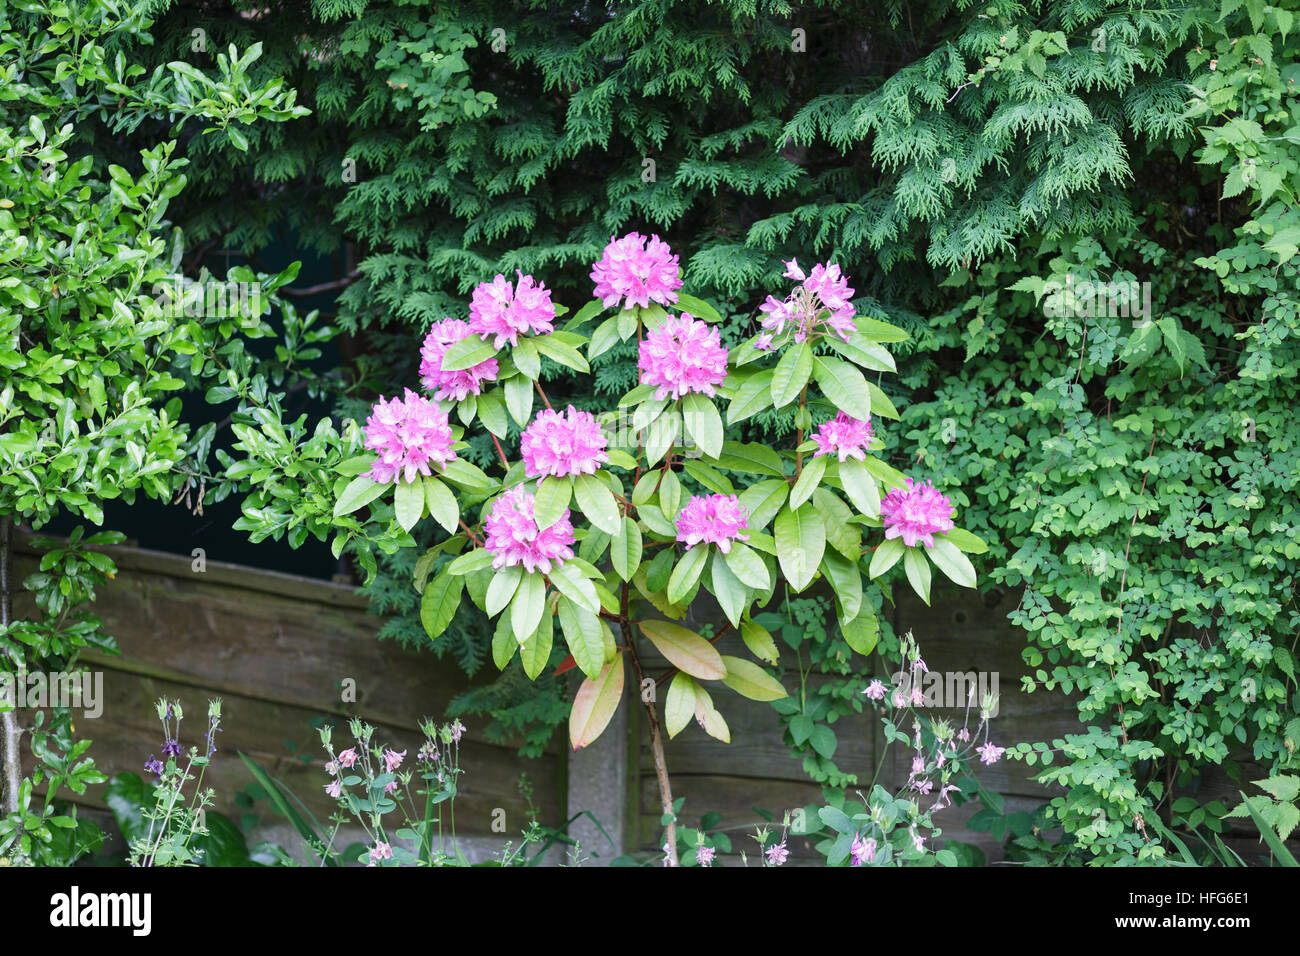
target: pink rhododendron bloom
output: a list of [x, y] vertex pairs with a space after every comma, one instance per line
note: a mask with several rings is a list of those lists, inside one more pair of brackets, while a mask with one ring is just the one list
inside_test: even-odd
[[493, 562], [494, 569], [522, 564], [528, 572], [539, 570], [545, 573], [573, 556], [574, 531], [567, 509], [556, 523], [545, 529], [539, 529], [534, 516], [534, 496], [526, 492], [521, 484], [498, 497], [485, 523], [486, 538], [485, 547], [495, 555]]
[[595, 284], [594, 294], [607, 307], [622, 303], [622, 309], [634, 306], [648, 307], [651, 301], [664, 305], [676, 303], [681, 285], [678, 257], [672, 253], [670, 247], [653, 234], [648, 241], [638, 233], [633, 232], [619, 239], [612, 238], [603, 251], [602, 258], [594, 265], [590, 276]]
[[806, 275], [794, 259], [787, 261], [784, 276], [801, 282], [783, 301], [770, 295], [760, 307], [763, 317], [761, 322], [766, 333], [764, 349], [770, 346], [770, 336], [780, 335], [791, 326], [793, 341], [803, 342], [823, 326], [846, 341], [856, 330], [853, 307], [850, 299], [854, 291], [840, 271], [839, 266], [818, 264]]
[[430, 462], [444, 464], [458, 457], [451, 447], [453, 438], [447, 414], [436, 404], [414, 393], [408, 387], [403, 398], [381, 399], [373, 407], [364, 429], [366, 447], [379, 453], [368, 475], [376, 482], [386, 483], [399, 479], [412, 483], [418, 475], [431, 476]]
[[556, 311], [548, 290], [531, 276], [518, 272], [518, 284], [509, 282], [499, 273], [491, 283], [483, 282], [472, 293], [470, 309], [470, 330], [486, 337], [495, 335], [494, 346], [500, 349], [504, 344], [517, 345], [519, 334], [549, 334], [553, 329]]
[[813, 457], [835, 454], [842, 463], [851, 457], [862, 462], [866, 457], [866, 447], [872, 438], [873, 430], [869, 420], [863, 421], [850, 416], [840, 410], [835, 418], [824, 422], [813, 437], [819, 447]]
[[492, 357], [467, 369], [448, 371], [442, 369], [443, 356], [449, 346], [474, 334], [468, 322], [450, 318], [434, 323], [425, 337], [421, 350], [421, 362], [419, 371], [423, 385], [433, 396], [434, 400], [450, 400], [461, 401], [470, 395], [480, 395], [485, 383], [494, 380], [498, 373], [498, 361]]
[[391, 749], [386, 749], [383, 753], [383, 758], [385, 765], [386, 772], [392, 773], [400, 766], [406, 754], [405, 750], [399, 753]]
[[982, 762], [988, 765], [997, 762], [1005, 752], [1006, 748], [998, 747], [991, 742], [987, 742], [983, 745], [975, 749], [979, 753]]
[[727, 376], [727, 350], [722, 346], [718, 329], [683, 313], [679, 318], [670, 317], [648, 333], [641, 342], [639, 354], [640, 383], [656, 386], [655, 398], [662, 400], [670, 396], [676, 400], [691, 391], [713, 397], [716, 388]]
[[339, 753], [338, 758], [338, 763], [344, 768], [352, 768], [358, 759], [358, 754], [354, 748], [349, 748]]
[[881, 515], [885, 528], [885, 539], [902, 539], [905, 545], [913, 547], [922, 542], [928, 548], [934, 547], [933, 534], [947, 532], [956, 526], [951, 519], [955, 509], [948, 498], [927, 481], [917, 484], [909, 476], [905, 488], [895, 488], [886, 495], [881, 504]]
[[886, 689], [883, 683], [878, 679], [873, 679], [863, 693], [871, 699], [877, 701], [881, 701], [885, 697]]
[[715, 856], [715, 848], [702, 845], [696, 849], [696, 860], [699, 865], [706, 867], [711, 867]]
[[521, 452], [527, 477], [592, 474], [609, 459], [606, 451], [607, 441], [595, 417], [589, 412], [581, 411], [570, 405], [563, 414], [549, 409], [540, 411], [521, 436]]
[[773, 866], [781, 866], [787, 861], [789, 854], [788, 849], [784, 840], [782, 842], [767, 849], [766, 854], [769, 864]]
[[336, 779], [327, 784], [324, 788], [329, 796], [336, 799], [340, 798], [342, 794], [342, 784]]
[[857, 833], [851, 846], [851, 866], [858, 866], [874, 862], [878, 844], [874, 837], [863, 840], [861, 836]]
[[732, 541], [748, 539], [747, 528], [748, 514], [735, 495], [712, 494], [692, 496], [677, 518], [677, 540], [686, 544], [688, 549], [699, 543], [714, 543], [724, 554], [730, 552]]

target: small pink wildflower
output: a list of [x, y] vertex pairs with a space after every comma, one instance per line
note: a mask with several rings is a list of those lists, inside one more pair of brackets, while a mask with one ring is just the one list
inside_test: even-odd
[[474, 334], [469, 324], [462, 320], [449, 318], [433, 323], [422, 344], [419, 373], [424, 386], [438, 401], [449, 400], [461, 401], [469, 396], [481, 394], [484, 384], [497, 378], [499, 366], [496, 358], [490, 358], [467, 369], [448, 371], [442, 369], [443, 356], [449, 346]]
[[525, 491], [523, 485], [518, 485], [498, 497], [485, 523], [485, 547], [494, 554], [493, 568], [499, 570], [504, 567], [522, 564], [529, 573], [540, 569], [543, 573], [573, 557], [574, 530], [569, 518], [570, 512], [566, 509], [560, 519], [546, 529], [539, 529], [534, 516], [534, 496]]
[[715, 387], [725, 380], [727, 373], [727, 351], [721, 344], [718, 329], [683, 313], [679, 318], [670, 317], [648, 332], [640, 344], [639, 357], [640, 383], [655, 386], [658, 401], [670, 397], [677, 399], [690, 392], [701, 393], [711, 397], [716, 394]]
[[352, 768], [358, 759], [357, 751], [353, 748], [348, 748], [338, 754], [338, 763], [344, 768]]
[[463, 724], [457, 717], [450, 726], [448, 735], [450, 742], [458, 744], [467, 728]]
[[895, 488], [886, 495], [881, 504], [881, 515], [885, 528], [885, 539], [902, 539], [905, 545], [912, 547], [922, 543], [928, 548], [934, 548], [933, 534], [946, 532], [955, 528], [952, 519], [955, 509], [948, 498], [927, 481], [916, 483], [909, 477], [905, 488]]
[[330, 797], [337, 799], [342, 796], [342, 786], [340, 781], [336, 779], [331, 781], [324, 788]]
[[980, 754], [981, 761], [987, 765], [991, 765], [999, 760], [1005, 752], [1006, 748], [996, 746], [991, 742], [987, 742], [983, 745], [976, 748], [976, 752]]
[[325, 764], [325, 771], [331, 776], [335, 776], [339, 771], [339, 764], [335, 761], [330, 761]]
[[400, 479], [411, 483], [418, 475], [431, 476], [430, 463], [444, 464], [458, 457], [452, 449], [452, 433], [446, 412], [436, 404], [414, 393], [408, 387], [403, 398], [382, 399], [374, 405], [364, 430], [366, 447], [379, 453], [368, 475], [376, 482], [385, 483]]
[[780, 843], [768, 848], [766, 854], [768, 863], [773, 866], [781, 866], [788, 860], [789, 852], [784, 839]]
[[903, 708], [907, 706], [908, 702], [908, 696], [900, 689], [894, 691], [891, 699], [892, 703], [895, 708]]
[[957, 734], [957, 739], [962, 742], [969, 742], [971, 738], [969, 730], [964, 726]]
[[399, 789], [400, 782], [395, 779], [384, 786], [384, 791], [387, 795], [395, 792]]
[[871, 699], [875, 701], [882, 701], [886, 694], [886, 689], [883, 683], [878, 679], [873, 679], [863, 693]]
[[700, 866], [711, 867], [713, 863], [715, 855], [715, 849], [701, 844], [696, 850], [696, 861]]
[[874, 862], [878, 844], [874, 837], [863, 840], [860, 834], [856, 834], [851, 847], [851, 866], [858, 866]]
[[748, 514], [735, 495], [712, 494], [692, 496], [677, 518], [677, 540], [686, 544], [688, 549], [699, 543], [714, 543], [724, 554], [729, 553], [733, 540], [748, 540], [747, 527]]
[[386, 772], [393, 773], [401, 764], [406, 755], [407, 751], [403, 751], [399, 753], [391, 749], [386, 749], [383, 754]]
[[391, 859], [393, 855], [391, 847], [389, 844], [383, 841], [376, 841], [375, 846], [369, 851], [369, 865], [374, 866], [381, 860]]
[[553, 329], [556, 311], [548, 290], [531, 276], [518, 272], [518, 284], [509, 282], [502, 274], [498, 274], [491, 283], [480, 283], [471, 296], [469, 330], [484, 337], [495, 336], [494, 345], [498, 349], [507, 343], [516, 347], [520, 334], [549, 334]]
[[622, 309], [634, 306], [648, 307], [651, 301], [664, 305], [676, 303], [678, 297], [676, 290], [682, 286], [678, 257], [672, 253], [670, 247], [655, 234], [648, 239], [633, 231], [619, 239], [612, 238], [603, 251], [601, 259], [592, 266], [591, 278], [595, 284], [594, 294], [607, 307], [622, 303]]
[[860, 420], [839, 411], [835, 418], [824, 422], [813, 437], [819, 447], [813, 457], [835, 454], [841, 463], [851, 458], [864, 462], [866, 456], [866, 447], [870, 443], [873, 433], [871, 422]]
[[578, 410], [571, 404], [563, 414], [549, 409], [541, 410], [521, 435], [521, 452], [527, 477], [552, 476], [560, 477], [564, 476], [595, 473], [600, 465], [608, 461], [607, 442], [599, 424], [591, 413]]

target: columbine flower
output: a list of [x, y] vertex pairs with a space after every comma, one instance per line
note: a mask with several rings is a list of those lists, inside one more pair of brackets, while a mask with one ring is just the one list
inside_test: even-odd
[[727, 350], [722, 346], [718, 329], [683, 313], [679, 318], [670, 317], [649, 332], [640, 344], [639, 357], [640, 383], [656, 386], [655, 398], [662, 400], [670, 396], [676, 400], [690, 392], [699, 392], [711, 397], [715, 395], [715, 386], [721, 384], [727, 375]]
[[437, 746], [435, 741], [431, 739], [426, 739], [417, 753], [417, 761], [435, 763], [439, 758]]
[[863, 421], [850, 416], [840, 410], [835, 418], [824, 422], [813, 437], [819, 447], [813, 457], [835, 454], [842, 463], [850, 457], [863, 462], [866, 456], [866, 447], [872, 438], [873, 432], [870, 420]]
[[693, 496], [677, 517], [677, 540], [686, 544], [688, 549], [699, 543], [715, 543], [724, 554], [730, 552], [732, 541], [747, 540], [747, 513], [735, 495], [714, 494]]
[[399, 753], [391, 749], [386, 749], [383, 753], [383, 758], [385, 765], [386, 772], [392, 773], [400, 766], [407, 753], [405, 750]]
[[491, 283], [483, 282], [472, 293], [470, 309], [470, 330], [486, 337], [495, 336], [494, 346], [499, 349], [507, 342], [512, 346], [517, 346], [519, 333], [548, 334], [553, 330], [556, 311], [548, 290], [531, 276], [518, 272], [518, 284], [512, 284], [499, 273]]
[[606, 452], [607, 440], [594, 416], [590, 412], [581, 411], [570, 405], [563, 414], [549, 409], [540, 411], [521, 436], [521, 452], [527, 477], [593, 474], [601, 464], [609, 460]]
[[400, 478], [407, 482], [415, 481], [417, 475], [431, 476], [430, 462], [443, 464], [458, 457], [451, 448], [452, 434], [447, 415], [438, 405], [414, 393], [408, 387], [403, 399], [381, 400], [375, 404], [365, 427], [365, 446], [380, 453], [368, 475], [376, 482], [387, 483]]
[[875, 701], [881, 701], [885, 697], [886, 689], [883, 683], [878, 679], [873, 679], [863, 693], [871, 699]]
[[390, 859], [393, 857], [391, 846], [387, 843], [383, 841], [376, 841], [375, 847], [371, 848], [369, 855], [369, 866], [375, 866], [378, 861]]
[[919, 755], [913, 756], [912, 765], [911, 776], [923, 775], [926, 771], [925, 759]]
[[928, 548], [934, 548], [933, 534], [947, 532], [955, 527], [951, 518], [955, 510], [948, 498], [927, 481], [917, 484], [909, 477], [905, 488], [895, 488], [886, 495], [881, 504], [881, 515], [885, 528], [885, 539], [902, 539], [905, 545], [913, 547], [922, 542]]
[[[801, 343], [823, 325], [846, 341], [855, 330], [854, 309], [850, 301], [853, 291], [837, 265], [817, 264], [807, 276], [793, 259], [788, 261], [785, 277], [802, 282], [782, 301], [770, 295], [759, 309], [765, 314], [761, 322], [768, 336], [779, 335], [789, 326], [793, 327], [793, 340]], [[770, 345], [770, 338], [766, 338], [764, 348]]]
[[933, 790], [933, 782], [928, 779], [923, 779], [913, 784], [913, 788], [922, 795], [927, 795]]
[[781, 866], [787, 861], [789, 854], [788, 849], [784, 840], [778, 844], [774, 845], [766, 850], [766, 856], [769, 864], [773, 866]]
[[340, 781], [336, 779], [329, 782], [324, 788], [330, 797], [337, 799], [342, 796], [342, 786]]
[[851, 846], [851, 865], [858, 866], [874, 862], [878, 843], [874, 837], [863, 840], [859, 834], [855, 834], [854, 840]]
[[338, 758], [339, 765], [344, 768], [352, 768], [358, 759], [357, 751], [353, 748], [349, 748], [339, 753]]
[[485, 547], [495, 555], [493, 562], [494, 569], [522, 564], [530, 572], [540, 570], [545, 573], [550, 571], [553, 563], [558, 565], [573, 557], [572, 545], [575, 540], [575, 532], [569, 518], [570, 513], [567, 508], [558, 521], [545, 529], [539, 529], [534, 516], [534, 496], [526, 492], [521, 484], [498, 497], [485, 523], [486, 538]]
[[705, 867], [711, 867], [715, 856], [715, 848], [702, 845], [696, 849], [696, 860], [699, 865]]
[[920, 686], [913, 686], [910, 695], [910, 703], [916, 706], [923, 706], [924, 702], [924, 696]]
[[456, 718], [450, 726], [449, 736], [450, 742], [458, 744], [467, 728]]
[[681, 285], [678, 257], [672, 254], [670, 247], [653, 234], [648, 241], [638, 233], [633, 232], [619, 239], [611, 238], [599, 261], [594, 264], [590, 277], [595, 284], [594, 294], [608, 307], [623, 301], [622, 309], [634, 306], [648, 307], [651, 301], [664, 305], [674, 304], [678, 297], [676, 291]]
[[384, 792], [387, 794], [395, 793], [398, 789], [400, 784], [398, 780], [394, 779], [385, 785]]
[[165, 767], [162, 761], [158, 760], [152, 753], [150, 759], [145, 763], [144, 768], [146, 771], [154, 774], [161, 780], [165, 771]]
[[449, 318], [433, 324], [425, 337], [421, 350], [420, 377], [425, 388], [432, 393], [435, 400], [450, 400], [461, 401], [470, 395], [480, 395], [485, 383], [494, 380], [499, 372], [497, 358], [490, 358], [467, 369], [448, 371], [442, 369], [443, 356], [449, 346], [474, 334], [468, 322]]
[[339, 771], [339, 766], [337, 762], [333, 760], [326, 763], [324, 768], [330, 776], [336, 776]]
[[916, 832], [914, 823], [909, 829], [909, 832], [915, 848], [918, 852], [924, 851], [924, 837], [922, 837]]
[[962, 742], [969, 742], [970, 738], [970, 731], [964, 727], [957, 733], [957, 739]]
[[976, 752], [980, 754], [981, 761], [986, 765], [990, 765], [998, 761], [1005, 752], [1005, 748], [996, 746], [991, 742], [987, 742], [983, 745], [976, 748]]
[[165, 757], [179, 757], [184, 753], [183, 749], [176, 739], [167, 739], [162, 748], [162, 752]]
[[908, 702], [908, 697], [901, 689], [894, 692], [891, 699], [892, 703], [895, 708], [902, 708], [907, 706]]

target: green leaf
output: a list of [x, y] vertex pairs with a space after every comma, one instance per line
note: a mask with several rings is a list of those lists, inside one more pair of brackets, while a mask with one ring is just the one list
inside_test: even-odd
[[504, 382], [505, 403], [511, 417], [522, 427], [527, 425], [531, 417], [534, 393], [534, 383], [526, 377], [517, 374]]
[[504, 568], [491, 576], [486, 592], [484, 610], [491, 617], [495, 616], [510, 604], [517, 591], [524, 573], [521, 566], [516, 565]]
[[792, 511], [787, 504], [777, 516], [774, 527], [778, 560], [791, 586], [797, 591], [802, 591], [810, 584], [821, 561], [825, 546], [825, 530], [820, 517], [810, 505], [805, 504]]
[[452, 344], [444, 352], [440, 366], [442, 371], [452, 371], [469, 369], [497, 355], [497, 349], [491, 344], [490, 337], [486, 339], [475, 334]]
[[454, 495], [443, 482], [430, 476], [423, 479], [423, 490], [429, 514], [448, 532], [455, 532], [459, 523], [459, 507]]
[[697, 685], [693, 678], [684, 672], [679, 671], [671, 681], [666, 697], [664, 710], [665, 714], [665, 724], [670, 740], [689, 725], [695, 711]]
[[511, 618], [512, 628], [516, 641], [522, 644], [536, 632], [544, 611], [546, 585], [542, 574], [529, 572], [524, 574], [511, 604]]
[[906, 547], [904, 553], [904, 567], [906, 575], [914, 590], [928, 606], [931, 580], [930, 566], [923, 553], [916, 548]]
[[774, 406], [780, 408], [788, 404], [798, 396], [812, 373], [813, 367], [813, 355], [810, 343], [805, 342], [787, 347], [775, 369], [771, 385], [771, 393]]
[[881, 498], [876, 480], [868, 470], [864, 462], [851, 458], [838, 464], [838, 475], [846, 495], [860, 513], [876, 519], [880, 516]]
[[730, 550], [725, 556], [726, 562], [736, 577], [744, 584], [759, 591], [766, 591], [771, 582], [769, 572], [762, 558], [752, 549], [744, 543], [737, 541], [731, 544]]
[[817, 488], [825, 474], [827, 468], [828, 456], [817, 456], [808, 461], [804, 467], [790, 493], [789, 504], [791, 508], [797, 508], [809, 499]]
[[875, 549], [868, 573], [870, 578], [875, 579], [890, 569], [903, 555], [905, 547], [900, 539], [886, 539]]
[[870, 406], [873, 414], [898, 421], [899, 415], [893, 403], [883, 391], [873, 383], [867, 381], [867, 387], [870, 397]]
[[573, 487], [574, 495], [583, 514], [599, 529], [611, 535], [617, 534], [621, 526], [619, 509], [615, 499], [609, 489], [593, 475], [584, 474], [575, 477]]
[[493, 561], [493, 554], [482, 548], [478, 548], [459, 556], [448, 565], [446, 572], [457, 575], [465, 575], [489, 567]]
[[841, 623], [854, 619], [862, 608], [863, 591], [860, 571], [856, 562], [848, 560], [833, 549], [825, 552], [821, 562], [821, 567], [833, 586], [836, 599], [841, 609], [840, 619]]
[[758, 701], [771, 701], [789, 696], [784, 687], [774, 678], [756, 664], [745, 659], [731, 656], [723, 656], [722, 659], [727, 669], [727, 673], [723, 680], [724, 684], [746, 698]]
[[879, 636], [879, 624], [874, 611], [869, 604], [864, 603], [859, 614], [849, 622], [840, 624], [841, 635], [852, 650], [864, 656], [869, 655], [877, 644]]
[[744, 621], [741, 626], [741, 636], [748, 649], [759, 659], [771, 664], [777, 663], [779, 656], [777, 647], [771, 634], [760, 625], [752, 621]]
[[604, 666], [596, 678], [586, 678], [576, 693], [570, 713], [569, 724], [571, 745], [575, 750], [584, 747], [595, 741], [606, 727], [616, 711], [623, 693], [624, 683], [623, 655], [621, 653]]
[[678, 561], [669, 579], [667, 590], [667, 596], [670, 603], [677, 604], [692, 591], [698, 581], [705, 564], [710, 549], [705, 544], [698, 544], [686, 551]]
[[583, 374], [590, 374], [590, 368], [586, 360], [576, 348], [558, 339], [554, 335], [537, 337], [532, 340], [539, 351], [557, 362]]
[[976, 584], [976, 572], [970, 561], [952, 542], [941, 537], [935, 537], [934, 546], [928, 553], [930, 559], [950, 580], [963, 587], [974, 588]]
[[589, 678], [598, 678], [605, 662], [605, 651], [603, 627], [598, 616], [562, 596], [557, 604], [557, 615], [570, 652], [580, 670]]
[[733, 626], [739, 626], [741, 616], [748, 603], [748, 595], [745, 587], [729, 567], [724, 556], [719, 552], [715, 552], [711, 564], [711, 575], [712, 591], [724, 613]]
[[498, 669], [504, 671], [518, 650], [519, 644], [514, 638], [511, 623], [508, 615], [502, 615], [498, 620], [494, 634], [492, 646], [493, 660]]
[[426, 633], [430, 639], [435, 639], [442, 634], [450, 623], [461, 603], [463, 593], [464, 577], [450, 573], [445, 567], [442, 572], [435, 576], [426, 586], [421, 596], [420, 611], [420, 619]]
[[953, 544], [960, 550], [967, 553], [982, 554], [988, 552], [988, 546], [982, 539], [970, 532], [959, 528], [954, 528], [941, 536]]
[[498, 438], [505, 438], [509, 432], [509, 427], [506, 408], [498, 390], [489, 391], [478, 395], [477, 417], [489, 431]]
[[520, 658], [526, 675], [531, 680], [535, 680], [541, 673], [548, 662], [553, 645], [553, 624], [547, 614], [535, 631], [520, 647]]
[[734, 425], [770, 407], [772, 403], [771, 394], [771, 385], [775, 370], [767, 369], [756, 373], [740, 384], [730, 402], [727, 413], [728, 422]]
[[377, 483], [364, 474], [353, 479], [344, 490], [335, 504], [333, 513], [336, 517], [352, 513], [381, 495], [390, 485], [383, 483]]
[[752, 531], [759, 531], [766, 527], [781, 509], [788, 498], [790, 486], [785, 480], [773, 479], [759, 482], [747, 488], [737, 497], [748, 514], [748, 528]]
[[825, 356], [815, 357], [813, 365], [813, 374], [824, 395], [838, 408], [856, 419], [868, 421], [871, 413], [871, 399], [867, 381], [859, 370], [848, 362]]
[[548, 476], [540, 482], [534, 501], [534, 518], [539, 529], [548, 529], [562, 518], [569, 505], [572, 491], [571, 478]]
[[694, 296], [678, 292], [676, 305], [678, 310], [711, 323], [717, 323], [722, 321], [722, 317], [712, 305]]
[[683, 416], [686, 433], [709, 458], [716, 458], [721, 454], [723, 446], [723, 426], [721, 417], [713, 403], [706, 396], [696, 393], [688, 393], [683, 399]]
[[641, 621], [641, 632], [671, 664], [694, 677], [704, 680], [722, 680], [727, 673], [721, 657], [712, 645], [694, 632], [670, 622], [654, 620]]
[[426, 503], [425, 499], [423, 481], [400, 482], [396, 485], [395, 494], [395, 512], [399, 525], [406, 531], [410, 531], [423, 515]]
[[781, 457], [778, 453], [768, 446], [757, 443], [741, 443], [728, 441], [724, 443], [722, 452], [717, 458], [718, 467], [731, 471], [767, 475], [778, 478], [783, 478], [785, 474]]
[[620, 532], [612, 537], [610, 552], [612, 566], [621, 579], [630, 583], [640, 564], [643, 548], [643, 540], [639, 528], [633, 519], [625, 516], [622, 520]]
[[576, 567], [574, 561], [558, 565], [554, 563], [547, 575], [549, 579], [565, 597], [594, 614], [598, 614], [601, 607], [593, 582], [582, 574]]

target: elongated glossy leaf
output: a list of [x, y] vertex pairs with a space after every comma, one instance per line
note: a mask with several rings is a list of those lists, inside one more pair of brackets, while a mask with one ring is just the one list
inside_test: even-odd
[[776, 644], [771, 634], [765, 628], [753, 621], [744, 621], [741, 627], [742, 638], [747, 648], [759, 659], [772, 664], [778, 663], [779, 655]]
[[739, 626], [740, 618], [748, 603], [748, 594], [745, 586], [730, 569], [724, 555], [715, 551], [711, 564], [711, 589], [724, 613], [733, 626]]
[[336, 502], [333, 510], [334, 516], [339, 516], [352, 513], [381, 495], [390, 486], [385, 483], [377, 483], [364, 474], [353, 479], [346, 487]]
[[718, 652], [712, 645], [694, 632], [673, 623], [655, 620], [641, 621], [641, 632], [670, 663], [694, 677], [704, 680], [720, 680], [726, 675], [726, 669]]
[[683, 400], [683, 419], [686, 433], [708, 457], [715, 458], [721, 453], [724, 441], [724, 431], [721, 417], [712, 401], [704, 395], [697, 393], [688, 393]]
[[771, 393], [774, 406], [780, 408], [797, 398], [813, 371], [813, 355], [810, 343], [804, 342], [787, 347], [777, 364], [771, 384]]
[[723, 656], [723, 661], [727, 669], [727, 674], [723, 681], [725, 685], [745, 697], [756, 701], [771, 701], [789, 696], [782, 684], [753, 662], [735, 656]]
[[826, 471], [829, 456], [819, 456], [807, 461], [790, 493], [789, 504], [791, 508], [797, 508], [809, 499], [817, 488]]
[[441, 481], [432, 477], [424, 477], [423, 482], [423, 489], [429, 514], [447, 531], [453, 532], [457, 529], [459, 520], [459, 507], [453, 492]]
[[905, 547], [900, 539], [887, 539], [875, 549], [869, 568], [869, 577], [875, 579], [890, 569], [903, 555]]
[[905, 548], [903, 559], [905, 573], [914, 590], [928, 606], [931, 580], [930, 566], [923, 553], [915, 548]]
[[851, 458], [838, 464], [838, 476], [847, 496], [860, 513], [875, 518], [880, 516], [881, 499], [877, 483], [863, 462]]
[[468, 369], [496, 356], [497, 350], [492, 344], [491, 337], [485, 338], [473, 335], [449, 345], [441, 358], [441, 371], [452, 371]]
[[538, 527], [542, 529], [549, 528], [562, 518], [569, 505], [572, 489], [571, 479], [567, 477], [551, 477], [543, 478], [534, 499], [534, 517]]
[[952, 542], [941, 537], [934, 537], [934, 547], [927, 552], [930, 559], [950, 580], [963, 587], [974, 588], [976, 584], [976, 572], [970, 561]]
[[545, 581], [540, 573], [528, 572], [522, 577], [510, 607], [512, 628], [516, 640], [522, 645], [536, 630], [544, 612]]
[[524, 573], [521, 566], [511, 566], [492, 575], [488, 585], [485, 597], [485, 611], [490, 617], [498, 614], [508, 606], [516, 593]]
[[729, 471], [766, 475], [782, 479], [785, 474], [781, 457], [770, 447], [757, 443], [724, 442], [723, 453], [717, 459], [718, 466]]
[[839, 619], [841, 623], [851, 620], [857, 616], [862, 605], [863, 595], [861, 573], [856, 562], [850, 561], [834, 550], [828, 550], [824, 555], [821, 566], [823, 571], [832, 583], [840, 610]]
[[493, 554], [483, 549], [479, 548], [461, 555], [455, 559], [448, 565], [447, 572], [458, 575], [465, 575], [486, 568], [493, 563]]
[[759, 372], [745, 380], [737, 389], [728, 407], [727, 414], [728, 423], [734, 425], [772, 406], [771, 385], [775, 370], [767, 369]]
[[553, 645], [553, 621], [549, 613], [545, 613], [536, 630], [520, 647], [520, 658], [526, 675], [531, 680], [535, 680], [542, 672], [548, 663]]
[[571, 746], [576, 749], [587, 746], [596, 740], [608, 725], [618, 707], [624, 688], [624, 672], [623, 657], [621, 653], [604, 666], [597, 677], [584, 680], [575, 695], [570, 715], [569, 724]]
[[396, 485], [394, 502], [395, 512], [399, 525], [403, 530], [410, 531], [424, 514], [425, 504], [424, 487], [421, 481], [414, 482], [400, 482]]
[[770, 575], [761, 557], [752, 549], [741, 542], [733, 542], [730, 550], [725, 556], [726, 562], [737, 578], [746, 586], [759, 590], [766, 590], [770, 583]]
[[721, 714], [717, 711], [707, 690], [697, 684], [696, 689], [696, 701], [695, 716], [705, 731], [711, 736], [725, 743], [730, 743], [730, 736], [729, 729]]
[[635, 521], [626, 515], [622, 520], [620, 532], [613, 537], [610, 548], [611, 564], [622, 581], [631, 581], [640, 564], [643, 547], [642, 535]]
[[534, 383], [525, 376], [517, 375], [506, 381], [504, 385], [505, 403], [510, 415], [521, 427], [526, 426], [531, 418], [534, 393]]
[[621, 526], [621, 519], [616, 501], [609, 489], [593, 475], [579, 475], [574, 480], [574, 496], [583, 513], [593, 525], [611, 535], [618, 533]]
[[577, 562], [571, 561], [561, 565], [553, 565], [548, 574], [549, 579], [565, 597], [594, 614], [599, 614], [600, 605], [593, 582], [582, 574], [575, 566]]
[[694, 296], [679, 292], [676, 304], [678, 310], [711, 323], [721, 322], [721, 316], [714, 307], [705, 301]]
[[786, 481], [779, 479], [771, 479], [758, 482], [742, 491], [738, 497], [741, 504], [748, 514], [748, 528], [755, 531], [765, 528], [782, 508], [789, 497], [790, 485]]
[[598, 616], [562, 596], [557, 604], [557, 615], [568, 647], [577, 665], [588, 678], [598, 677], [605, 663], [605, 649], [602, 623]]
[[857, 616], [850, 621], [841, 625], [841, 634], [852, 650], [865, 656], [870, 654], [877, 644], [879, 636], [879, 624], [874, 609], [865, 601]]
[[814, 360], [813, 373], [824, 395], [837, 407], [849, 415], [863, 421], [868, 420], [872, 410], [871, 394], [866, 379], [858, 369], [848, 362], [827, 356], [819, 356]]
[[694, 715], [695, 709], [697, 684], [687, 673], [678, 671], [670, 684], [665, 701], [665, 725], [670, 739], [674, 737], [686, 727]]
[[778, 561], [790, 584], [797, 591], [801, 591], [810, 584], [821, 561], [825, 546], [825, 531], [820, 517], [810, 505], [806, 504], [793, 511], [787, 506], [777, 515], [774, 527]]
[[667, 590], [668, 601], [677, 605], [694, 587], [698, 581], [709, 553], [709, 548], [703, 544], [698, 544], [688, 550], [678, 561], [669, 579]]
[[966, 553], [982, 554], [987, 552], [988, 546], [982, 539], [970, 532], [959, 528], [955, 528], [942, 535], [960, 550]]
[[464, 578], [451, 573], [445, 568], [426, 585], [421, 596], [420, 619], [426, 633], [431, 639], [435, 639], [443, 633], [453, 618], [462, 600]]

